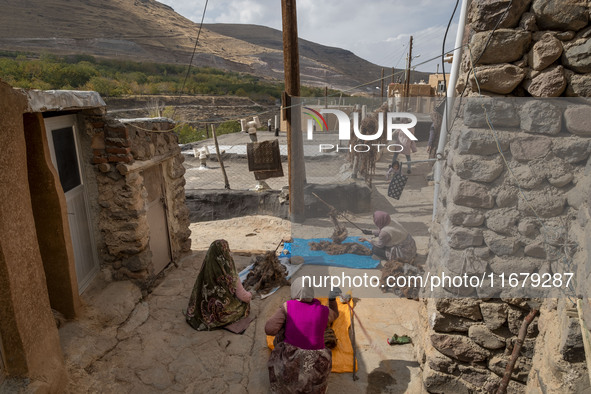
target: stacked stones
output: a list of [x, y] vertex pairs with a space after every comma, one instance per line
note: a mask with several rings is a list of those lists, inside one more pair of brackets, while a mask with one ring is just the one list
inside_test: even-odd
[[[588, 105], [564, 105], [546, 100], [471, 98], [466, 100], [462, 127], [452, 129], [447, 161], [442, 182], [438, 217], [432, 228], [431, 246], [427, 264], [432, 274], [444, 272], [449, 275], [467, 275], [526, 273], [552, 273], [551, 264], [563, 258], [563, 245], [568, 238], [566, 224], [576, 217], [584, 191], [575, 186], [583, 177], [591, 146]], [[482, 387], [493, 388], [498, 384], [522, 321], [530, 308], [524, 300], [513, 298], [511, 291], [501, 291], [497, 277], [496, 287], [492, 289], [488, 281], [482, 288], [464, 287], [450, 288], [449, 298], [454, 295], [472, 297], [476, 299], [431, 299], [427, 301], [425, 314], [429, 321], [426, 339], [424, 384], [430, 392], [446, 392], [450, 390], [472, 392]], [[537, 333], [536, 321], [531, 325], [529, 338], [517, 364], [511, 385], [513, 391], [523, 391], [532, 363], [534, 337]], [[484, 129], [487, 123], [483, 106], [496, 132], [496, 140], [490, 129]], [[526, 289], [503, 289], [518, 290], [520, 297], [526, 296]], [[509, 170], [499, 152], [499, 148], [504, 152]], [[562, 265], [558, 265], [561, 272], [568, 270]]]
[[[576, 264], [589, 264], [584, 241], [589, 241], [587, 197], [590, 193], [591, 120], [589, 102], [582, 99], [522, 99], [517, 97], [591, 96], [591, 28], [589, 24], [590, 2], [578, 0], [515, 0], [507, 13], [508, 0], [472, 1], [469, 29], [470, 51], [465, 51], [459, 88], [474, 97], [481, 91], [483, 95], [496, 97], [463, 99], [462, 116], [450, 131], [439, 198], [438, 215], [432, 228], [427, 268], [433, 274], [444, 272], [449, 275], [493, 274], [569, 272], [562, 262], [568, 254]], [[492, 290], [486, 279], [483, 288], [463, 287], [452, 288], [444, 297], [464, 296], [472, 299], [428, 298], [424, 304], [425, 326], [417, 348], [424, 369], [423, 380], [428, 392], [488, 392], [498, 386], [521, 324], [530, 307], [523, 297], [529, 297], [521, 287], [517, 292]], [[552, 386], [549, 381], [559, 375], [547, 365], [561, 366], [563, 375], [572, 370], [563, 363], [578, 363], [582, 348], [571, 315], [567, 315], [564, 298], [552, 307], [544, 304], [544, 327], [538, 327], [538, 317], [532, 323], [512, 376], [508, 392], [535, 391], [536, 384]], [[589, 281], [589, 271], [583, 273], [573, 264], [578, 281]], [[558, 389], [564, 392], [577, 392], [581, 385], [564, 385]], [[540, 354], [532, 361], [535, 351], [543, 352], [557, 348], [556, 355]], [[571, 374], [578, 377], [584, 381], [586, 374]], [[494, 34], [490, 34], [500, 18], [500, 23]], [[469, 72], [473, 63], [476, 77]], [[578, 235], [571, 227], [579, 226]], [[548, 340], [558, 346], [547, 346]], [[553, 326], [571, 327], [564, 330]]]
[[[177, 260], [184, 254], [190, 251], [189, 211], [185, 203], [183, 158], [178, 143], [178, 137], [172, 132], [166, 132], [175, 126], [171, 121], [163, 119], [130, 122], [126, 124], [115, 121], [109, 122], [94, 133], [93, 148], [100, 145], [100, 139], [104, 136], [104, 145], [116, 143], [125, 148], [126, 152], [110, 152], [105, 147], [106, 161], [99, 160], [100, 164], [96, 165], [100, 208], [99, 227], [103, 235], [104, 245], [98, 248], [102, 259], [108, 266], [112, 272], [114, 280], [133, 279], [143, 288], [150, 288], [157, 274], [152, 263], [152, 252], [149, 247], [150, 233], [147, 217], [148, 192], [141, 172], [156, 165], [162, 165], [162, 171], [166, 203], [169, 210], [167, 217], [173, 260]], [[115, 133], [117, 141], [111, 141]], [[123, 157], [129, 155], [129, 160]]]
[[[509, 4], [509, 0], [472, 1], [469, 23], [471, 36], [469, 40], [470, 50], [465, 52], [462, 65], [464, 74], [463, 82], [458, 85], [462, 91], [467, 82], [469, 92], [477, 93], [479, 84], [480, 90], [489, 94], [542, 97], [575, 96], [591, 97], [591, 26], [589, 26], [589, 1], [582, 0], [514, 0], [508, 12], [504, 13]], [[474, 63], [474, 73], [467, 74]], [[497, 29], [491, 34], [499, 21]]]

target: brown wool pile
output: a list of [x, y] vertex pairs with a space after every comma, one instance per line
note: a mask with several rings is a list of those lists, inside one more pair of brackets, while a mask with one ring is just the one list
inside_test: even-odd
[[383, 266], [381, 270], [382, 274], [380, 282], [382, 292], [390, 292], [409, 299], [417, 299], [419, 294], [420, 287], [408, 287], [388, 286], [387, 279], [389, 276], [393, 277], [415, 275], [422, 275], [423, 270], [418, 267], [414, 267], [418, 273], [411, 273], [405, 272], [405, 267], [406, 263], [401, 262], [397, 260], [391, 261], [382, 261]]
[[320, 250], [325, 252], [330, 255], [351, 254], [364, 255], [368, 255], [368, 256], [372, 254], [371, 250], [365, 246], [357, 243], [335, 243], [328, 241], [320, 241], [318, 242], [309, 242], [310, 249], [316, 251]]
[[286, 278], [287, 272], [286, 268], [280, 263], [274, 252], [267, 252], [266, 254], [257, 256], [255, 258], [253, 269], [248, 274], [246, 279], [243, 284], [243, 285], [246, 290], [258, 292], [261, 294], [266, 294], [277, 286], [290, 285]]

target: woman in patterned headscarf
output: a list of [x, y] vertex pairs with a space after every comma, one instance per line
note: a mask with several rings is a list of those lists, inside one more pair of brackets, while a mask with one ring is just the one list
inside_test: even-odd
[[200, 331], [218, 328], [237, 321], [248, 315], [252, 294], [244, 289], [237, 273], [229, 248], [227, 241], [223, 240], [216, 240], [210, 246], [193, 288], [185, 316], [188, 323], [195, 329]]
[[[365, 238], [360, 238], [361, 242], [367, 241], [372, 244], [373, 248], [372, 250], [373, 254], [383, 259], [390, 260], [398, 260], [403, 262], [412, 264], [416, 256], [417, 249], [415, 241], [409, 233], [404, 228], [400, 223], [392, 219], [388, 213], [383, 211], [375, 211], [373, 217], [374, 222], [378, 229], [372, 232], [376, 238], [370, 240]], [[364, 233], [369, 232], [369, 230], [364, 230]]]

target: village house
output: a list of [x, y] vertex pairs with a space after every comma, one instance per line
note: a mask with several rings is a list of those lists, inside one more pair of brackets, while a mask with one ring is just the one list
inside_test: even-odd
[[63, 91], [30, 91], [15, 89], [0, 80], [0, 142], [4, 152], [0, 156], [0, 293], [0, 378], [26, 378], [32, 388], [59, 392], [65, 387], [67, 380], [54, 314], [70, 319], [78, 316], [81, 306], [80, 295], [98, 273], [111, 280], [132, 280], [145, 292], [149, 291], [167, 266], [177, 261], [190, 250], [189, 212], [185, 204], [183, 160], [172, 121], [164, 118], [116, 121], [107, 116], [104, 102], [97, 92]]

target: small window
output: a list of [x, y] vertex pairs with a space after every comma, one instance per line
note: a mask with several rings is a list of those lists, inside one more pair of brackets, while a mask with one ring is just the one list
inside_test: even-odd
[[81, 180], [78, 163], [73, 127], [68, 127], [64, 128], [51, 130], [52, 136], [58, 173], [64, 193], [72, 189], [81, 184]]

